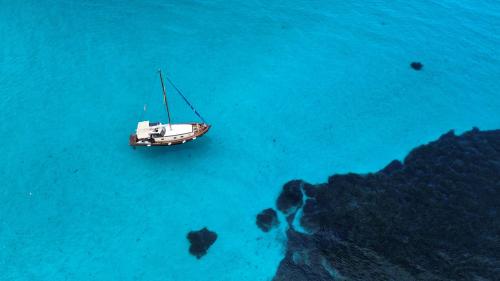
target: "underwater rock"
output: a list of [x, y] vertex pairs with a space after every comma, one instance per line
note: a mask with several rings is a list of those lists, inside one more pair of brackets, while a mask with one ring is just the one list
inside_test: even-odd
[[403, 164], [398, 160], [393, 160], [384, 168], [380, 171], [381, 173], [390, 174], [391, 174], [396, 171], [402, 168], [403, 166]]
[[206, 227], [198, 231], [192, 231], [188, 233], [187, 237], [191, 245], [190, 244], [189, 252], [195, 256], [199, 259], [206, 254], [210, 246], [216, 241], [217, 237], [216, 233], [209, 230]]
[[301, 187], [304, 182], [300, 180], [293, 180], [286, 183], [283, 187], [283, 189], [277, 200], [277, 208], [286, 215], [293, 214], [302, 206], [302, 200], [303, 196], [302, 192]]
[[419, 62], [413, 62], [410, 64], [411, 68], [412, 68], [417, 71], [421, 70], [423, 68], [423, 64]]
[[316, 195], [317, 189], [315, 185], [310, 184], [306, 182], [303, 182], [302, 187], [303, 192], [306, 197], [315, 197]]
[[279, 221], [275, 210], [271, 208], [269, 208], [264, 210], [257, 215], [256, 221], [257, 225], [262, 231], [267, 232], [273, 228], [279, 225]]
[[[339, 280], [498, 280], [500, 268], [500, 130], [480, 131], [476, 128], [459, 136], [450, 131], [436, 141], [414, 148], [402, 162], [394, 161], [379, 172], [363, 175], [352, 174], [331, 176], [327, 183], [310, 188], [302, 210], [301, 225], [309, 234], [298, 232], [291, 227], [286, 231], [288, 239], [286, 253], [277, 270], [274, 281]], [[299, 205], [299, 181], [293, 181], [284, 187], [285, 198], [290, 198], [279, 210]]]

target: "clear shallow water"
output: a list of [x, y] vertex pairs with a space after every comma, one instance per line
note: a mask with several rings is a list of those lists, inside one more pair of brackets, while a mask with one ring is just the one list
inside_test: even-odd
[[[263, 234], [255, 225], [255, 213], [273, 204], [282, 184], [293, 177], [321, 183], [330, 173], [376, 171], [394, 158], [402, 158], [413, 146], [429, 141], [452, 128], [462, 131], [478, 125], [482, 130], [500, 127], [499, 47], [500, 5], [494, 1], [396, 1], [392, 3], [349, 1], [289, 1], [285, 2], [244, 1], [159, 1], [103, 3], [58, 1], [5, 3], [0, 8], [0, 63], [2, 159], [0, 167], [0, 280], [267, 280], [272, 277], [282, 256], [284, 230]], [[132, 150], [126, 145], [138, 119], [165, 120], [156, 68], [161, 67], [168, 73], [213, 126], [209, 134], [196, 142], [172, 149]], [[188, 254], [187, 232], [205, 226], [217, 232], [220, 238], [200, 261]], [[179, 97], [171, 94], [173, 119], [179, 121], [196, 120]], [[424, 69], [417, 73], [408, 67], [412, 60], [424, 62]], [[148, 112], [143, 114], [143, 104], [148, 103]]]

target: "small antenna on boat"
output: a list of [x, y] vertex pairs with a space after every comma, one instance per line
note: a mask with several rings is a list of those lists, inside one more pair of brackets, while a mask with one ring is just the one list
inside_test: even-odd
[[163, 93], [164, 102], [165, 104], [168, 116], [168, 123], [170, 130], [172, 129], [171, 126], [171, 120], [169, 108], [166, 94], [166, 90], [165, 88], [162, 74], [161, 69], [158, 69], [158, 72], [159, 74], [162, 87]]

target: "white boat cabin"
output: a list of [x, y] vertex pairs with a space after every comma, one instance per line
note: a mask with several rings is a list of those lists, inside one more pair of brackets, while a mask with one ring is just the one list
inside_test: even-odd
[[183, 139], [189, 138], [194, 136], [193, 124], [171, 124], [151, 123], [148, 121], [143, 121], [138, 123], [136, 134], [138, 140], [149, 140], [153, 139], [155, 143], [156, 142], [174, 142]]

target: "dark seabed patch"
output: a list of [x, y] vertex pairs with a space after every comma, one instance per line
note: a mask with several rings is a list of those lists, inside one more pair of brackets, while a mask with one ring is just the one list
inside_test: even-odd
[[[362, 175], [356, 174], [334, 175], [329, 178], [327, 183], [313, 186], [300, 181], [293, 181], [286, 184], [277, 201], [279, 210], [291, 217], [301, 208], [303, 213], [299, 223], [310, 234], [304, 234], [293, 229], [290, 222], [287, 232], [288, 239], [286, 253], [274, 277], [274, 281], [344, 280], [496, 280], [500, 274], [500, 220], [498, 215], [500, 206], [500, 130], [486, 131], [473, 130], [457, 136], [452, 131], [442, 136], [436, 141], [416, 148], [410, 152], [403, 162], [395, 160], [378, 172]], [[302, 207], [302, 193], [306, 199]]]
[[275, 210], [271, 208], [268, 208], [259, 213], [256, 218], [256, 223], [257, 225], [262, 231], [267, 232], [271, 230], [273, 228], [279, 225], [279, 221]]
[[415, 71], [419, 71], [423, 68], [423, 64], [419, 62], [412, 62], [410, 65], [412, 69], [417, 70]]
[[297, 180], [293, 180], [283, 185], [283, 190], [279, 196], [277, 200], [277, 208], [286, 215], [295, 213], [297, 209], [301, 207], [303, 202], [302, 203], [303, 196], [301, 188], [303, 181]]
[[215, 232], [208, 230], [206, 227], [198, 231], [192, 231], [188, 233], [187, 238], [191, 244], [189, 250], [190, 253], [195, 256], [199, 259], [206, 254], [210, 246], [215, 242], [217, 238], [217, 234]]

